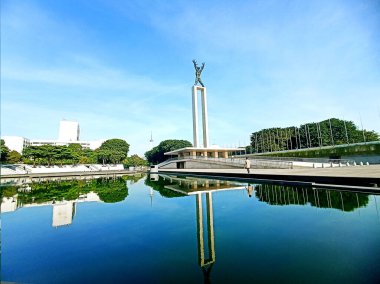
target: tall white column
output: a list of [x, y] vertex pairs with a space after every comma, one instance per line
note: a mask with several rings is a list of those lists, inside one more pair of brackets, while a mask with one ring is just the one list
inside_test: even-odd
[[206, 148], [208, 148], [209, 144], [208, 133], [208, 121], [207, 104], [206, 89], [204, 86], [201, 90], [202, 100], [202, 109], [203, 135], [203, 146]]
[[192, 89], [192, 102], [193, 120], [193, 146], [197, 148], [198, 146], [198, 107], [197, 94], [197, 86], [193, 86]]
[[206, 148], [209, 146], [208, 127], [207, 99], [206, 90], [206, 88], [205, 87], [197, 86], [193, 86], [192, 89], [192, 98], [193, 120], [193, 131], [194, 147], [199, 147], [198, 136], [198, 90], [199, 90], [201, 94], [202, 112], [202, 118], [203, 140], [203, 147]]

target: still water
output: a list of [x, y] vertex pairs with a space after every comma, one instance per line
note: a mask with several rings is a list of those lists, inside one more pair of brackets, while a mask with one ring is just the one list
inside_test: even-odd
[[170, 176], [138, 176], [72, 181], [44, 181], [28, 183], [20, 182], [16, 185], [2, 185], [1, 244], [1, 281], [28, 283], [267, 283], [380, 283], [380, 198], [376, 195], [319, 189], [260, 184], [233, 181]]

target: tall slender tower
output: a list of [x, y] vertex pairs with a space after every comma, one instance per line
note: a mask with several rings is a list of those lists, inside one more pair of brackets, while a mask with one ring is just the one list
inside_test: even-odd
[[153, 141], [154, 143], [152, 136], [152, 130], [151, 133], [151, 137], [149, 141], [150, 143], [150, 149], [154, 148], [153, 147]]

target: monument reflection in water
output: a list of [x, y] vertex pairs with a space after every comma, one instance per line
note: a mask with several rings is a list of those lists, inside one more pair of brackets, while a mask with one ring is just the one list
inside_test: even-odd
[[[314, 207], [336, 209], [343, 211], [349, 212], [362, 207], [366, 207], [369, 201], [368, 194], [355, 193], [342, 191], [335, 191], [318, 188], [297, 187], [271, 184], [256, 184], [233, 182], [223, 180], [207, 179], [202, 179], [191, 177], [178, 177], [178, 176], [151, 174], [150, 181], [157, 182], [162, 179], [163, 187], [175, 193], [188, 196], [195, 195], [196, 201], [196, 209], [198, 252], [198, 262], [203, 272], [205, 283], [211, 283], [211, 270], [216, 260], [214, 222], [213, 201], [212, 193], [218, 191], [241, 190], [246, 190], [250, 198], [253, 193], [259, 201], [274, 206], [299, 205], [308, 205]], [[376, 198], [375, 200], [377, 216], [379, 218]], [[203, 203], [206, 205], [204, 209]]]
[[[212, 195], [214, 191], [233, 190], [242, 190], [246, 188], [243, 185], [238, 183], [232, 183], [229, 181], [224, 181], [211, 179], [187, 178], [183, 178], [175, 176], [160, 175], [164, 182], [168, 181], [171, 183], [163, 187], [177, 193], [188, 196], [194, 195], [196, 200], [197, 239], [198, 243], [198, 263], [202, 269], [205, 283], [211, 283], [210, 277], [212, 268], [216, 260], [215, 247], [214, 221], [213, 208], [213, 202]], [[159, 181], [159, 174], [154, 174], [150, 176], [150, 181]], [[204, 209], [203, 205], [204, 200], [206, 205]]]

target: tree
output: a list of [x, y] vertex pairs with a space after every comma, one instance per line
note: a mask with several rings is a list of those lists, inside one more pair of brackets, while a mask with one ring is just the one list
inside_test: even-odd
[[110, 153], [109, 158], [112, 163], [116, 164], [122, 161], [126, 156], [123, 152], [119, 151], [110, 151]]
[[82, 152], [82, 156], [81, 154], [79, 162], [83, 164], [90, 163], [96, 163], [98, 161], [97, 157], [96, 152], [90, 149], [83, 149]]
[[255, 153], [255, 149], [250, 145], [249, 145], [245, 147], [245, 150], [246, 154], [250, 154]]
[[148, 164], [147, 160], [144, 159], [135, 154], [130, 157], [127, 157], [123, 162], [123, 164], [127, 167], [145, 166], [149, 165]]
[[81, 145], [79, 144], [73, 143], [68, 145], [68, 149], [69, 153], [67, 153], [71, 160], [72, 164], [77, 164], [81, 159], [84, 153], [83, 154], [83, 149]]
[[126, 154], [127, 155], [129, 150], [129, 146], [130, 146], [125, 140], [119, 139], [109, 139], [102, 143], [102, 145], [98, 148], [103, 150], [118, 151]]
[[74, 157], [68, 146], [53, 146], [52, 150], [51, 148], [54, 162], [56, 160], [60, 162], [61, 166], [62, 166], [64, 161], [68, 161], [73, 160]]
[[5, 147], [5, 142], [2, 138], [0, 141], [0, 161], [3, 162], [7, 159], [8, 153], [9, 155], [10, 150], [6, 145]]
[[22, 157], [21, 154], [14, 150], [13, 150], [9, 152], [6, 159], [7, 163], [14, 164], [20, 162]]
[[110, 152], [109, 150], [105, 150], [98, 148], [97, 150], [96, 148], [95, 154], [96, 152], [96, 156], [99, 162], [100, 160], [104, 166], [108, 160], [109, 162], [110, 158]]
[[51, 145], [42, 145], [41, 147], [40, 145], [41, 155], [43, 159], [44, 157], [47, 161], [48, 167], [50, 167], [53, 163], [54, 161], [57, 157], [57, 152], [56, 150], [57, 148]]
[[102, 143], [102, 144], [97, 150], [98, 159], [102, 161], [103, 163], [107, 162], [118, 163], [127, 157], [130, 145], [125, 141], [121, 139], [109, 139]]
[[33, 167], [35, 167], [38, 160], [42, 158], [42, 152], [40, 146], [29, 146], [25, 148], [24, 147], [22, 154], [25, 158], [33, 161]]
[[170, 140], [166, 140], [162, 141], [159, 145], [155, 147], [151, 150], [146, 152], [145, 156], [149, 162], [153, 164], [160, 163], [169, 158], [163, 154], [166, 152], [168, 152], [187, 147], [192, 147], [192, 145], [189, 141], [185, 140], [180, 140], [172, 139]]

